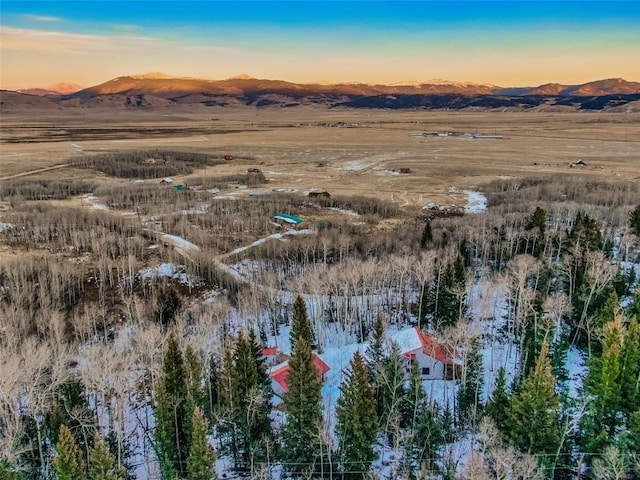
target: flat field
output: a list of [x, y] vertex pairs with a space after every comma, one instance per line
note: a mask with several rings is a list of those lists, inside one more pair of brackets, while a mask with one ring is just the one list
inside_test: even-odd
[[[332, 110], [302, 107], [290, 109], [227, 109], [214, 107], [204, 113], [185, 110], [131, 111], [84, 111], [62, 114], [3, 115], [0, 142], [0, 180], [24, 176], [53, 179], [98, 179], [105, 182], [123, 182], [92, 171], [66, 167], [68, 163], [81, 156], [108, 152], [150, 149], [182, 150], [219, 155], [232, 154], [235, 160], [194, 172], [194, 176], [244, 173], [249, 168], [259, 168], [269, 182], [254, 189], [261, 191], [294, 191], [325, 190], [333, 194], [354, 194], [390, 200], [410, 210], [419, 209], [432, 202], [442, 205], [462, 205], [468, 200], [464, 190], [474, 189], [495, 178], [568, 174], [602, 179], [640, 181], [640, 113], [486, 112], [383, 111], [371, 110]], [[501, 138], [473, 138], [474, 134], [488, 135]], [[581, 159], [586, 166], [569, 166]], [[399, 173], [398, 169], [410, 169], [410, 173]], [[188, 183], [188, 176], [175, 181]]]

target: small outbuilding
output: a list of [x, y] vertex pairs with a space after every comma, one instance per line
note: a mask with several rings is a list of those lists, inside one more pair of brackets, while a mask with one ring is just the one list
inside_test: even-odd
[[329, 192], [325, 191], [310, 191], [308, 195], [309, 198], [330, 198], [330, 196]]
[[273, 218], [276, 221], [284, 223], [295, 226], [299, 226], [303, 223], [303, 219], [297, 216], [289, 214], [283, 213], [276, 213]]

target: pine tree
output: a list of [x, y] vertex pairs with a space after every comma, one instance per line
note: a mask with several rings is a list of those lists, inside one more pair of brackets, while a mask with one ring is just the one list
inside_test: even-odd
[[205, 399], [205, 403], [203, 411], [209, 423], [213, 425], [215, 413], [219, 403], [219, 371], [218, 362], [215, 356], [211, 355], [209, 359], [209, 362], [204, 391]]
[[481, 397], [484, 380], [483, 360], [480, 351], [480, 343], [477, 337], [475, 338], [472, 345], [471, 350], [466, 357], [462, 388], [458, 391], [458, 419], [462, 425], [475, 425], [479, 417], [479, 411], [482, 406], [481, 401]]
[[127, 473], [125, 468], [117, 465], [116, 458], [111, 452], [107, 443], [96, 433], [94, 436], [93, 447], [90, 451], [89, 458], [89, 480], [127, 480]]
[[511, 427], [506, 433], [509, 440], [524, 452], [534, 454], [555, 454], [558, 450], [560, 439], [560, 430], [558, 414], [559, 406], [559, 399], [554, 390], [555, 382], [552, 372], [548, 345], [544, 343], [534, 367], [524, 381], [521, 391], [513, 395], [512, 404]]
[[640, 409], [640, 334], [638, 322], [636, 317], [632, 317], [629, 322], [624, 338], [620, 358], [620, 365], [621, 363], [620, 376], [621, 409], [627, 420], [632, 413]]
[[166, 328], [173, 322], [182, 305], [182, 301], [175, 290], [172, 289], [168, 292], [164, 292], [161, 294], [159, 299], [161, 304], [160, 308], [155, 313], [155, 321]]
[[230, 418], [234, 425], [236, 468], [246, 469], [252, 464], [265, 458], [267, 449], [272, 437], [270, 417], [271, 406], [270, 401], [271, 395], [270, 386], [263, 358], [254, 334], [248, 338], [241, 332], [237, 340], [233, 356], [233, 365], [232, 394], [235, 398], [233, 403], [234, 407], [230, 411]]
[[187, 480], [213, 480], [216, 478], [214, 468], [215, 455], [207, 439], [208, 426], [205, 418], [200, 408], [196, 407], [193, 412], [192, 423], [191, 447], [187, 461]]
[[55, 392], [55, 399], [52, 407], [46, 416], [46, 424], [51, 434], [51, 443], [57, 443], [61, 424], [67, 426], [74, 436], [75, 441], [83, 455], [83, 460], [86, 464], [93, 439], [93, 433], [96, 428], [96, 419], [94, 414], [90, 409], [86, 398], [84, 385], [77, 379], [71, 379], [58, 387]]
[[411, 362], [411, 369], [409, 379], [409, 384], [405, 394], [402, 399], [400, 408], [402, 417], [402, 426], [412, 428], [416, 425], [420, 412], [420, 410], [424, 405], [426, 398], [420, 373], [417, 362]]
[[312, 351], [308, 342], [302, 336], [297, 343], [289, 360], [289, 373], [287, 377], [288, 390], [284, 395], [284, 402], [287, 414], [287, 419], [282, 431], [283, 441], [282, 457], [288, 470], [297, 473], [308, 474], [314, 471], [319, 461], [321, 447], [319, 434], [322, 427], [321, 391], [322, 383], [318, 372], [314, 365]]
[[511, 395], [507, 390], [506, 373], [504, 368], [500, 368], [497, 379], [494, 391], [490, 400], [489, 400], [485, 409], [485, 413], [491, 418], [498, 429], [501, 433], [506, 434], [510, 426], [511, 410]]
[[378, 428], [377, 423], [374, 390], [371, 384], [366, 364], [361, 354], [356, 351], [350, 366], [351, 370], [347, 375], [347, 381], [341, 385], [341, 395], [338, 401], [336, 412], [338, 422], [337, 433], [340, 445], [340, 455], [344, 472], [365, 472], [369, 470], [372, 461], [375, 457], [373, 450]]
[[22, 480], [26, 477], [14, 471], [14, 469], [10, 463], [6, 460], [0, 458], [0, 480]]
[[314, 341], [314, 336], [310, 321], [307, 312], [306, 305], [302, 296], [297, 295], [293, 307], [293, 311], [291, 324], [290, 337], [291, 351], [293, 351], [298, 340], [302, 337], [313, 349]]
[[540, 238], [544, 236], [546, 229], [547, 213], [545, 210], [538, 206], [528, 220], [525, 229], [527, 230], [538, 229], [539, 234]]
[[428, 221], [425, 224], [422, 235], [420, 245], [421, 248], [424, 249], [429, 245], [431, 244], [433, 240], [433, 236], [432, 232], [431, 223], [432, 222]]
[[192, 413], [189, 409], [187, 384], [186, 380], [187, 374], [182, 353], [175, 337], [172, 333], [168, 338], [167, 349], [164, 360], [163, 374], [158, 382], [156, 396], [155, 412], [156, 422], [155, 439], [158, 458], [164, 478], [170, 478], [174, 475], [184, 476], [186, 472], [186, 461], [189, 450], [190, 435], [188, 433]]
[[411, 443], [411, 456], [421, 468], [428, 471], [432, 471], [437, 461], [437, 453], [446, 441], [445, 431], [447, 427], [437, 408], [429, 406], [425, 402], [420, 406], [419, 414], [414, 429], [413, 441]]
[[372, 333], [371, 332], [369, 345], [366, 351], [366, 356], [369, 367], [372, 374], [378, 365], [381, 365], [384, 359], [385, 355], [384, 347], [385, 343], [386, 321], [383, 312], [378, 312]]
[[405, 380], [401, 361], [398, 346], [394, 344], [381, 373], [379, 386], [381, 406], [380, 425], [391, 441], [395, 438], [395, 434], [402, 422], [402, 414], [401, 410], [405, 395], [405, 390], [404, 386]]
[[632, 233], [636, 235], [640, 236], [640, 203], [635, 209], [629, 212], [629, 226]]
[[620, 317], [605, 325], [601, 357], [593, 357], [589, 362], [589, 371], [585, 383], [585, 393], [592, 399], [583, 418], [581, 429], [583, 446], [590, 452], [601, 452], [614, 441], [621, 423], [620, 412], [622, 403], [620, 379], [621, 369], [621, 352], [623, 341], [623, 329]]
[[380, 388], [381, 383], [380, 379], [385, 361], [385, 344], [386, 320], [382, 312], [378, 312], [372, 333], [371, 332], [369, 345], [365, 353], [369, 370], [371, 380], [375, 390], [376, 406], [377, 417], [379, 417], [382, 413], [381, 389]]
[[466, 268], [462, 257], [458, 256], [454, 261], [438, 267], [435, 278], [428, 289], [424, 292], [421, 309], [423, 316], [420, 322], [422, 327], [426, 326], [430, 323], [432, 327], [442, 330], [447, 327], [454, 326], [466, 313]]
[[60, 426], [58, 438], [56, 445], [57, 456], [53, 461], [53, 466], [58, 480], [83, 480], [86, 478], [85, 465], [82, 456], [82, 452], [76, 443], [73, 435], [67, 426], [63, 424]]
[[187, 345], [184, 354], [184, 361], [186, 377], [186, 389], [191, 402], [202, 409], [205, 402], [205, 393], [202, 387], [203, 370], [201, 361], [191, 345]]

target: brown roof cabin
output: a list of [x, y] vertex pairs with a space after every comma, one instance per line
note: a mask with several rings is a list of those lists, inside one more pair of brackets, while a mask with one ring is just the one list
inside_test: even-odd
[[325, 191], [319, 191], [321, 192], [312, 191], [314, 192], [309, 192], [308, 197], [311, 198], [330, 198], [330, 196], [329, 192]]

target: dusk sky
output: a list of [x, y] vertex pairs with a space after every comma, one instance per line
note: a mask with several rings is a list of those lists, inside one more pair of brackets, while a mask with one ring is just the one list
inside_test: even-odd
[[352, 82], [381, 83], [420, 82], [435, 78], [518, 87], [553, 82], [575, 84], [616, 76], [640, 82], [640, 1], [442, 1], [438, 2], [362, 1], [289, 1], [285, 2], [221, 1], [18, 1], [0, 1], [0, 88], [43, 86], [66, 81], [88, 87], [122, 75], [161, 72], [175, 76], [221, 79], [241, 74], [300, 82]]

